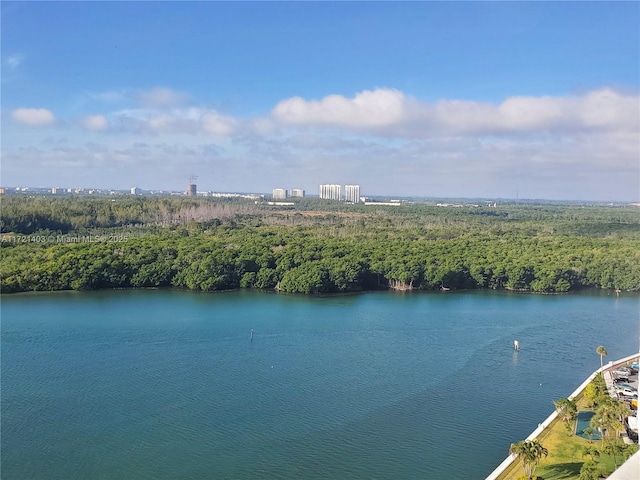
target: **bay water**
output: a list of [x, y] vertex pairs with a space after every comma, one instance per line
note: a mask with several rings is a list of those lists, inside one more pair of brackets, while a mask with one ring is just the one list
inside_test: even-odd
[[[249, 291], [198, 293], [173, 290], [118, 290], [114, 291], [36, 293], [2, 296], [1, 317], [2, 480], [49, 479], [483, 479], [506, 457], [510, 444], [523, 439], [553, 411], [553, 400], [567, 396], [601, 363], [595, 347], [602, 344], [609, 350], [605, 362], [638, 352], [640, 295], [594, 292], [566, 295], [539, 295], [498, 292], [424, 293], [377, 292], [339, 296], [298, 296]], [[521, 343], [519, 353], [512, 348], [515, 338]]]

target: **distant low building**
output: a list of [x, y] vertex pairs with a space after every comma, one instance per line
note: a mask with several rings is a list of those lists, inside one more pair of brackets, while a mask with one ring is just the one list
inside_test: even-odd
[[367, 201], [366, 200], [362, 203], [367, 206], [400, 206], [403, 204], [399, 202], [392, 202], [394, 201], [387, 202]]

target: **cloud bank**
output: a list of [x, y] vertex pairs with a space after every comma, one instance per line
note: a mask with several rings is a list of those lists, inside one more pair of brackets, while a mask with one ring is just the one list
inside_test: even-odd
[[223, 115], [212, 109], [193, 107], [189, 108], [155, 109], [130, 109], [118, 111], [111, 114], [112, 131], [122, 133], [146, 134], [155, 135], [161, 134], [168, 135], [209, 135], [219, 137], [228, 137], [234, 133], [238, 124], [237, 120], [230, 116]]
[[[225, 137], [248, 134], [275, 135], [283, 128], [311, 131], [343, 130], [388, 138], [412, 139], [457, 136], [493, 136], [527, 134], [575, 134], [581, 132], [638, 132], [640, 128], [640, 97], [605, 88], [578, 95], [559, 97], [543, 96], [539, 97], [523, 96], [509, 97], [499, 104], [455, 99], [443, 99], [434, 103], [422, 102], [398, 90], [383, 88], [363, 91], [350, 98], [340, 95], [329, 95], [319, 100], [306, 100], [300, 97], [294, 97], [278, 102], [268, 116], [241, 120], [204, 106], [185, 106], [191, 96], [164, 88], [158, 88], [135, 95], [138, 106], [84, 117], [80, 124], [89, 130], [134, 133], [190, 134], [195, 135], [206, 134]], [[31, 127], [47, 127], [57, 123], [54, 113], [44, 108], [21, 108], [11, 112], [14, 122]]]
[[284, 125], [295, 126], [348, 128], [354, 130], [401, 137], [429, 137], [447, 135], [501, 135], [515, 133], [529, 133], [550, 131], [563, 132], [598, 130], [614, 130], [637, 131], [639, 127], [640, 112], [638, 96], [625, 95], [608, 88], [590, 92], [580, 96], [558, 97], [509, 97], [499, 105], [465, 100], [441, 100], [435, 103], [421, 102], [397, 90], [380, 88], [373, 90], [366, 90], [350, 98], [338, 95], [330, 95], [320, 100], [305, 100], [297, 96], [279, 102], [272, 111], [272, 118]]
[[[238, 118], [197, 103], [191, 96], [160, 87], [143, 93], [119, 94], [118, 101], [127, 100], [129, 108], [86, 115], [73, 121], [59, 120], [52, 111], [42, 108], [20, 108], [10, 113], [14, 125], [39, 129], [30, 135], [41, 140], [40, 144], [3, 146], [3, 172], [10, 178], [20, 172], [40, 172], [46, 180], [64, 169], [89, 165], [94, 173], [104, 168], [115, 184], [125, 164], [129, 173], [147, 181], [154, 177], [154, 188], [165, 178], [173, 179], [183, 174], [186, 162], [192, 172], [216, 172], [211, 181], [225, 180], [224, 190], [265, 192], [284, 182], [314, 191], [319, 183], [360, 183], [367, 194], [403, 194], [442, 196], [513, 196], [516, 188], [529, 198], [584, 199], [640, 199], [640, 97], [608, 88], [567, 96], [512, 96], [497, 104], [452, 98], [426, 103], [395, 89], [381, 88], [365, 90], [350, 97], [333, 94], [318, 100], [293, 97], [280, 101], [267, 114], [251, 118]], [[43, 138], [47, 126], [76, 139], [57, 147]], [[96, 111], [108, 103], [96, 98]], [[79, 183], [84, 170], [76, 168]]]
[[352, 99], [348, 99], [340, 95], [330, 95], [319, 101], [307, 101], [300, 97], [295, 97], [279, 102], [272, 112], [273, 117], [281, 122], [298, 125], [328, 125], [357, 128], [383, 127], [401, 123], [409, 119], [410, 100], [400, 91], [388, 89], [377, 89], [372, 91], [366, 90], [358, 94]]

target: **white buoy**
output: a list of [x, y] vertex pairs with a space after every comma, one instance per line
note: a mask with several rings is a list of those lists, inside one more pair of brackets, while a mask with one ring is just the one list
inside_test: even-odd
[[514, 340], [514, 349], [517, 351], [519, 351], [519, 342], [518, 340]]
[[254, 331], [255, 330], [251, 329], [250, 334], [250, 338], [251, 342], [253, 339], [253, 335]]

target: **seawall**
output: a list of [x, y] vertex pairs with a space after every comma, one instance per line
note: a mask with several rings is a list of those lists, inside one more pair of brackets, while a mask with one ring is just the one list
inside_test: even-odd
[[[610, 368], [627, 363], [633, 360], [637, 360], [640, 356], [640, 354], [636, 353], [635, 354], [625, 357], [616, 361], [612, 361], [592, 373], [568, 398], [572, 399], [576, 398], [595, 377], [599, 373]], [[516, 459], [515, 455], [510, 455], [484, 480], [496, 480]], [[529, 441], [538, 437], [551, 423], [557, 416], [557, 412], [555, 411], [541, 423], [538, 426], [525, 440]]]

